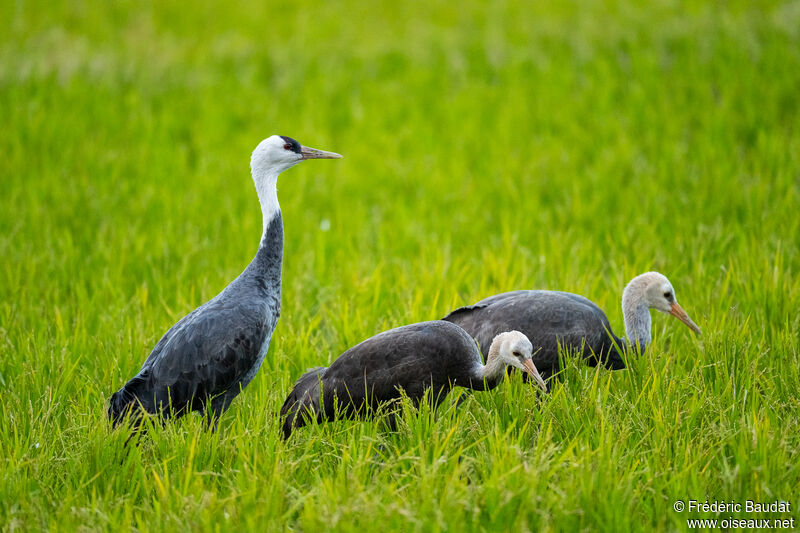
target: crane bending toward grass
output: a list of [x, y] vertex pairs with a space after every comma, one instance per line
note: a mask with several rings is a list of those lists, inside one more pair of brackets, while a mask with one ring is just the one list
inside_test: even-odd
[[342, 158], [339, 154], [309, 148], [288, 137], [274, 135], [262, 141], [253, 152], [251, 159], [251, 171], [262, 210], [263, 232], [256, 256], [242, 273], [214, 298], [192, 311], [171, 327], [156, 345], [136, 376], [111, 396], [108, 416], [116, 427], [128, 414], [137, 428], [143, 411], [164, 417], [179, 416], [191, 411], [205, 411], [215, 429], [218, 420], [241, 390], [252, 380], [262, 364], [280, 313], [281, 280], [283, 245], [283, 226], [276, 188], [278, 174], [304, 160]]
[[459, 325], [475, 338], [483, 351], [498, 332], [514, 329], [523, 332], [534, 346], [533, 361], [546, 379], [559, 370], [559, 347], [582, 355], [593, 366], [601, 363], [612, 369], [621, 369], [625, 367], [623, 355], [637, 343], [642, 353], [651, 341], [651, 325], [650, 308], [675, 316], [696, 333], [702, 332], [677, 302], [674, 289], [668, 279], [658, 272], [647, 272], [632, 279], [625, 288], [622, 297], [622, 307], [627, 340], [615, 336], [604, 312], [595, 304], [582, 296], [565, 292], [542, 290], [520, 290], [491, 296], [473, 305], [458, 308], [442, 319]]
[[[320, 367], [311, 369], [301, 376], [281, 407], [284, 439], [288, 439], [294, 429], [306, 425], [306, 415], [319, 421], [353, 417], [364, 417], [369, 412], [378, 410], [384, 403], [399, 400], [403, 392], [416, 404], [431, 390], [434, 407], [443, 400], [455, 385], [475, 390], [488, 390], [497, 386], [505, 374], [507, 366], [523, 370], [546, 391], [546, 386], [531, 359], [532, 343], [519, 331], [504, 332], [497, 335], [492, 342], [484, 365], [474, 340], [462, 328], [445, 321], [429, 321], [396, 328], [376, 335], [345, 351], [328, 368]], [[395, 413], [389, 413], [388, 418], [390, 426], [395, 428]]]

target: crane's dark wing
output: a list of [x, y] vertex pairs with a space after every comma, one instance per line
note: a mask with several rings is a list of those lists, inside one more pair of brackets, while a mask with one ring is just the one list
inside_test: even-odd
[[612, 333], [607, 317], [593, 302], [581, 296], [566, 292], [534, 290], [521, 290], [491, 296], [471, 306], [461, 307], [443, 318], [462, 327], [477, 340], [482, 351], [486, 353], [494, 336], [507, 330], [519, 330], [528, 337], [534, 348], [533, 362], [545, 378], [557, 371], [559, 364], [559, 346], [587, 357], [590, 364], [598, 364], [597, 354], [602, 362], [612, 368], [624, 368], [624, 363], [613, 348], [612, 340], [619, 341]]
[[165, 414], [170, 406], [176, 411], [187, 409], [202, 409], [205, 401], [209, 398], [228, 392], [234, 395], [240, 391], [233, 390], [254, 367], [265, 344], [271, 336], [277, 317], [269, 317], [264, 307], [257, 305], [248, 308], [230, 299], [214, 299], [193, 311], [173, 326], [158, 343], [145, 362], [139, 374], [126, 386], [148, 412]]
[[336, 359], [325, 373], [323, 383], [323, 394], [326, 415], [330, 416], [335, 396], [342, 409], [356, 411], [366, 404], [376, 408], [380, 403], [398, 398], [401, 388], [410, 399], [419, 401], [428, 389], [432, 388], [436, 391], [434, 401], [441, 400], [447, 393], [451, 385], [460, 384], [467, 385], [475, 365], [480, 363], [480, 355], [473, 339], [459, 327], [444, 321], [430, 321], [397, 328], [376, 335], [349, 349]]
[[467, 306], [463, 306], [456, 309], [450, 312], [449, 314], [442, 318], [442, 320], [449, 321], [454, 322], [450, 319], [466, 320], [468, 317], [473, 316], [473, 311], [479, 310], [487, 307], [490, 304], [478, 303]]

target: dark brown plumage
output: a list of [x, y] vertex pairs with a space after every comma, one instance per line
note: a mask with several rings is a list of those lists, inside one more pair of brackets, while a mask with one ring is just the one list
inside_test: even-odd
[[631, 349], [631, 345], [637, 345], [642, 353], [651, 341], [651, 325], [650, 308], [677, 318], [696, 333], [700, 334], [700, 329], [677, 302], [674, 289], [668, 279], [658, 272], [646, 272], [633, 278], [624, 288], [622, 296], [622, 310], [625, 323], [626, 339], [619, 338], [613, 333], [606, 314], [595, 304], [582, 296], [565, 292], [542, 290], [519, 290], [491, 296], [475, 304], [457, 309], [442, 319], [458, 325], [475, 338], [485, 353], [493, 336], [502, 331], [517, 330], [526, 335], [533, 345], [533, 361], [546, 379], [559, 370], [559, 346], [574, 354], [580, 354], [591, 366], [602, 364], [611, 369], [625, 369], [625, 356]]
[[578, 295], [564, 292], [540, 290], [519, 290], [489, 297], [473, 305], [459, 308], [442, 318], [461, 327], [476, 339], [483, 352], [487, 351], [492, 338], [499, 332], [513, 329], [524, 333], [533, 344], [533, 361], [545, 380], [557, 372], [559, 367], [559, 345], [583, 356], [591, 366], [601, 362], [610, 369], [621, 369], [626, 366], [617, 346], [624, 350], [625, 341], [614, 335], [604, 312], [590, 300]]
[[[314, 417], [319, 421], [332, 420], [338, 417], [362, 417], [369, 411], [376, 411], [383, 403], [399, 399], [402, 391], [417, 404], [428, 391], [432, 391], [432, 401], [435, 406], [457, 385], [475, 390], [487, 390], [496, 386], [505, 374], [505, 366], [510, 365], [526, 371], [546, 388], [530, 360], [531, 344], [520, 332], [506, 332], [497, 337], [487, 355], [487, 365], [483, 365], [479, 351], [473, 339], [460, 327], [445, 321], [430, 321], [401, 327], [378, 334], [347, 350], [327, 368], [319, 367], [307, 371], [297, 382], [281, 408], [284, 437], [288, 439], [294, 428], [305, 426], [304, 413]], [[338, 412], [333, 408], [336, 401]], [[390, 414], [390, 425], [394, 421]]]

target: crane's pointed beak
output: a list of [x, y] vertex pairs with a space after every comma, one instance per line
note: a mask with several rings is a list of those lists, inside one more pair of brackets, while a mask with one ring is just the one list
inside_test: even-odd
[[338, 159], [343, 157], [337, 153], [320, 150], [304, 146], [301, 146], [301, 160], [316, 159]]
[[525, 359], [522, 363], [525, 370], [536, 382], [539, 387], [545, 392], [547, 392], [547, 386], [543, 379], [536, 368], [531, 359]]
[[670, 314], [683, 322], [687, 326], [697, 334], [701, 334], [701, 330], [692, 320], [688, 315], [676, 301], [671, 306]]

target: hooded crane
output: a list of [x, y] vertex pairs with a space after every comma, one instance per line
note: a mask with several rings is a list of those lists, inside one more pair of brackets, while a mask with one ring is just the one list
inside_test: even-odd
[[276, 182], [279, 174], [304, 160], [342, 158], [339, 154], [306, 147], [289, 137], [274, 135], [262, 141], [251, 155], [251, 171], [263, 215], [263, 233], [257, 253], [246, 269], [219, 294], [184, 317], [169, 329], [156, 345], [138, 373], [111, 397], [108, 416], [116, 427], [131, 410], [134, 424], [138, 426], [142, 410], [165, 417], [182, 415], [193, 410], [206, 411], [213, 427], [241, 390], [252, 380], [262, 364], [280, 313], [282, 255], [284, 241], [282, 218], [277, 196]]
[[[284, 438], [288, 439], [294, 429], [306, 425], [305, 414], [310, 415], [318, 421], [365, 416], [367, 412], [377, 410], [382, 403], [400, 399], [402, 390], [417, 406], [427, 391], [431, 390], [434, 407], [443, 400], [454, 385], [476, 390], [489, 390], [497, 386], [505, 374], [505, 367], [509, 366], [526, 371], [546, 392], [546, 386], [531, 360], [532, 345], [524, 335], [517, 331], [502, 332], [495, 336], [488, 351], [485, 366], [473, 338], [458, 326], [445, 321], [429, 321], [396, 328], [376, 335], [345, 351], [327, 368], [321, 367], [313, 368], [301, 376], [281, 408]], [[394, 413], [388, 415], [389, 426], [396, 427]]]
[[607, 317], [597, 305], [582, 296], [565, 292], [542, 290], [520, 290], [491, 296], [473, 305], [458, 308], [442, 319], [460, 326], [476, 339], [483, 349], [498, 332], [514, 329], [525, 333], [534, 346], [533, 361], [546, 379], [559, 370], [559, 345], [573, 353], [580, 353], [592, 367], [601, 362], [610, 369], [623, 369], [625, 365], [622, 355], [636, 343], [643, 353], [651, 339], [651, 319], [649, 310], [653, 308], [676, 317], [699, 335], [701, 331], [677, 302], [674, 289], [668, 279], [658, 272], [647, 272], [632, 279], [623, 291], [622, 306], [627, 342], [613, 334]]

